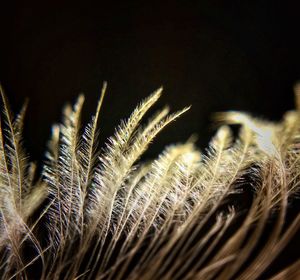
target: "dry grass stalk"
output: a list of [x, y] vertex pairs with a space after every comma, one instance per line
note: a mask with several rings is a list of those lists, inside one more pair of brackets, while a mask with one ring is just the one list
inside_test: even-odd
[[[289, 201], [299, 189], [300, 163], [300, 95], [296, 86], [296, 99], [297, 109], [286, 114], [281, 122], [275, 123], [260, 120], [239, 112], [218, 113], [215, 118], [222, 124], [205, 153], [201, 153], [190, 139], [186, 143], [168, 146], [157, 159], [144, 163], [138, 160], [159, 132], [188, 109], [171, 114], [167, 107], [158, 112], [145, 124], [140, 124], [143, 117], [160, 96], [163, 89], [159, 89], [137, 106], [129, 118], [121, 123], [102, 151], [98, 146], [99, 115], [106, 88], [105, 83], [95, 115], [83, 129], [80, 121], [84, 97], [80, 96], [73, 108], [69, 104], [64, 108], [62, 125], [54, 125], [42, 173], [39, 179], [35, 179], [35, 165], [30, 163], [22, 145], [22, 129], [26, 107], [14, 118], [1, 88], [0, 155], [0, 269], [1, 279], [216, 279], [257, 279], [264, 275], [300, 228], [300, 213], [296, 215], [292, 222], [286, 223]], [[298, 276], [299, 260], [271, 274], [273, 279], [291, 279]], [[241, 125], [238, 137], [232, 136], [230, 125]]]

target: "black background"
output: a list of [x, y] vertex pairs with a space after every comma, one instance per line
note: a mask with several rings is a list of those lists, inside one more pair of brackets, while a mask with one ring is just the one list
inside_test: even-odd
[[110, 136], [121, 118], [127, 117], [139, 101], [160, 86], [164, 86], [165, 92], [159, 105], [167, 103], [175, 110], [192, 103], [192, 109], [159, 136], [146, 156], [154, 157], [166, 144], [186, 140], [193, 132], [199, 135], [198, 145], [203, 149], [214, 132], [211, 128], [211, 113], [230, 109], [250, 111], [257, 115], [276, 120], [287, 110], [293, 108], [293, 85], [300, 77], [299, 32], [298, 1], [208, 1], [189, 1], [140, 1], [136, 4], [130, 1], [110, 1], [94, 4], [82, 1], [81, 5], [50, 1], [41, 1], [37, 3], [8, 1], [1, 5], [0, 79], [14, 111], [18, 110], [27, 96], [30, 100], [25, 131], [25, 144], [33, 160], [41, 160], [51, 131], [51, 124], [60, 121], [62, 106], [69, 101], [74, 102], [79, 93], [84, 92], [86, 96], [84, 115], [85, 121], [94, 112], [102, 81], [108, 81], [108, 91], [101, 116], [101, 142]]

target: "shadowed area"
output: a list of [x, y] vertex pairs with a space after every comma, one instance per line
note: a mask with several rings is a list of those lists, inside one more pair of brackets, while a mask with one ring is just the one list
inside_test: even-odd
[[147, 155], [154, 157], [166, 144], [186, 139], [193, 133], [199, 133], [199, 145], [206, 148], [209, 137], [212, 135], [210, 117], [212, 112], [232, 109], [248, 111], [277, 120], [285, 111], [292, 108], [292, 86], [300, 76], [299, 59], [299, 44], [297, 38], [297, 4], [268, 1], [257, 3], [234, 1], [183, 1], [166, 1], [158, 3], [124, 3], [111, 5], [106, 3], [70, 5], [59, 2], [38, 3], [29, 5], [28, 3], [7, 3], [2, 6], [0, 13], [0, 26], [2, 41], [0, 48], [0, 79], [15, 111], [19, 109], [26, 96], [30, 101], [25, 131], [27, 146], [35, 159], [40, 159], [49, 136], [51, 124], [60, 120], [62, 106], [67, 102], [73, 101], [83, 91], [87, 97], [84, 112], [86, 118], [95, 108], [95, 104], [98, 99], [101, 85], [105, 79], [108, 83], [108, 93], [105, 100], [102, 115], [101, 142], [113, 133], [113, 127], [118, 123], [119, 119], [127, 116], [138, 101], [163, 84], [165, 91], [161, 104], [168, 103], [175, 109], [192, 104], [191, 111], [178, 121], [178, 125], [169, 127], [157, 140], [157, 144], [149, 150]]

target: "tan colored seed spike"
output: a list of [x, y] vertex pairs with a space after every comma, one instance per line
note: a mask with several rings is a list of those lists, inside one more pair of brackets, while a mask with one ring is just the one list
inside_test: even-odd
[[[300, 262], [291, 258], [290, 264], [277, 270], [276, 262], [300, 227], [300, 214], [296, 212], [293, 221], [288, 222], [289, 204], [295, 193], [299, 192], [300, 172], [299, 128], [300, 116], [295, 110], [286, 114], [281, 122], [274, 123], [253, 117], [249, 114], [233, 111], [217, 114], [217, 120], [222, 124], [203, 154], [198, 150], [193, 139], [183, 143], [169, 145], [155, 159], [141, 160], [142, 156], [159, 132], [187, 111], [189, 107], [171, 114], [168, 105], [156, 113], [144, 124], [143, 117], [160, 98], [162, 87], [138, 105], [131, 115], [119, 125], [102, 149], [98, 137], [98, 129], [102, 124], [99, 116], [107, 85], [104, 81], [96, 111], [87, 125], [81, 123], [81, 113], [85, 97], [81, 94], [74, 106], [68, 105], [64, 109], [62, 123], [53, 127], [41, 176], [35, 175], [36, 165], [30, 162], [22, 144], [22, 132], [25, 109], [14, 119], [7, 100], [1, 88], [0, 141], [0, 274], [3, 280], [12, 279], [106, 279], [110, 280], [207, 279], [263, 279], [267, 270], [273, 280], [296, 277]], [[295, 87], [296, 105], [300, 110], [300, 85]], [[236, 137], [231, 132], [230, 125], [240, 125], [240, 131]]]

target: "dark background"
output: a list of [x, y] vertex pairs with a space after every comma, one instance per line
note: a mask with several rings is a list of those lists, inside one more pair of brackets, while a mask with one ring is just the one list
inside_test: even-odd
[[139, 1], [138, 5], [130, 1], [120, 1], [113, 4], [97, 2], [97, 5], [83, 2], [79, 5], [48, 1], [37, 3], [8, 1], [1, 5], [0, 79], [15, 112], [19, 110], [26, 96], [30, 100], [25, 131], [25, 144], [33, 160], [41, 160], [50, 134], [51, 123], [60, 121], [62, 106], [68, 101], [74, 102], [79, 93], [84, 92], [87, 98], [84, 113], [85, 120], [94, 112], [103, 79], [108, 82], [108, 91], [101, 116], [101, 142], [110, 136], [121, 118], [127, 117], [139, 101], [162, 84], [166, 90], [159, 105], [170, 104], [174, 111], [192, 103], [192, 109], [159, 136], [147, 155], [153, 157], [168, 143], [186, 140], [193, 133], [199, 133], [199, 147], [204, 148], [213, 132], [210, 118], [212, 112], [232, 109], [250, 111], [257, 115], [276, 120], [287, 110], [293, 108], [293, 85], [300, 78], [299, 31], [299, 8], [295, 1], [208, 1], [161, 1], [156, 4], [151, 1]]

